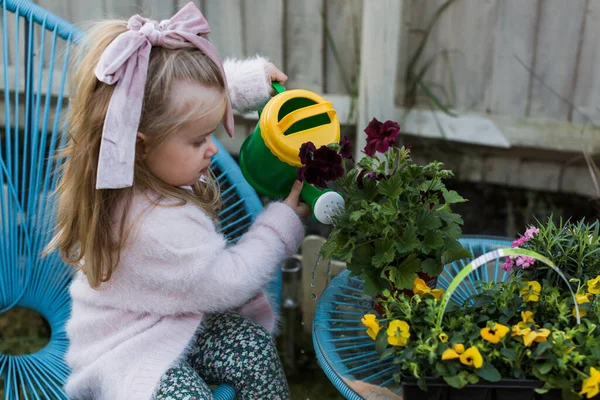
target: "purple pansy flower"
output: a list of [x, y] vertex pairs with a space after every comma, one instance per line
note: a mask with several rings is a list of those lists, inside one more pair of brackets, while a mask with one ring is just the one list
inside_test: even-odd
[[388, 120], [383, 123], [374, 118], [364, 130], [367, 135], [367, 143], [364, 150], [367, 155], [371, 157], [375, 155], [376, 152], [384, 153], [388, 150], [390, 146], [394, 146], [396, 143], [396, 139], [400, 131], [400, 127], [398, 123], [394, 121]]
[[342, 166], [342, 157], [334, 150], [326, 146], [321, 146], [318, 150], [311, 141], [302, 145], [299, 154], [301, 162], [305, 165], [297, 170], [297, 174], [298, 180], [308, 182], [308, 183], [321, 188], [327, 188], [327, 182], [336, 180], [344, 175], [344, 170]]
[[339, 154], [340, 154], [342, 158], [351, 159], [353, 159], [352, 154], [352, 145], [349, 139], [345, 136], [343, 136], [339, 143], [340, 145]]

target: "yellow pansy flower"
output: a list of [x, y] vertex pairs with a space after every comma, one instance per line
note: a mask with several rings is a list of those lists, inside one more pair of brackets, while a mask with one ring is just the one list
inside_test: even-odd
[[599, 274], [596, 278], [587, 281], [588, 291], [589, 293], [596, 294], [600, 294], [600, 276]]
[[463, 344], [454, 344], [452, 349], [446, 349], [442, 355], [442, 360], [450, 360], [455, 359], [460, 357], [460, 354], [464, 353], [465, 349]]
[[420, 278], [416, 278], [413, 285], [413, 293], [417, 295], [431, 294], [435, 298], [439, 301], [443, 297], [444, 291], [440, 289], [432, 289], [426, 284], [424, 280]]
[[447, 334], [442, 332], [438, 335], [438, 339], [443, 343], [446, 343], [448, 340], [449, 339]]
[[431, 289], [428, 287], [424, 280], [420, 278], [416, 278], [413, 285], [413, 290], [414, 294], [420, 295], [421, 294], [425, 294], [429, 293]]
[[533, 330], [529, 332], [523, 336], [523, 341], [526, 347], [530, 347], [533, 342], [545, 342], [547, 338], [551, 332], [547, 329], [543, 328], [538, 330]]
[[437, 300], [440, 301], [444, 293], [445, 292], [441, 289], [433, 289], [430, 294]]
[[[577, 304], [581, 304], [588, 303], [590, 302], [589, 295], [590, 294], [576, 294], [576, 298]], [[581, 309], [580, 310], [580, 316], [583, 317], [587, 314], [587, 310]], [[576, 316], [576, 310], [574, 306], [572, 310], [572, 314], [575, 318]]]
[[535, 281], [524, 281], [525, 287], [520, 290], [520, 294], [523, 295], [523, 300], [526, 302], [536, 302], [539, 300], [539, 296], [541, 292], [541, 286], [539, 282]]
[[535, 321], [533, 319], [533, 312], [529, 311], [521, 311], [521, 313], [522, 321], [525, 323], [532, 322], [530, 323], [535, 323]]
[[483, 358], [479, 351], [476, 347], [471, 347], [464, 352], [464, 353], [460, 355], [460, 362], [465, 365], [469, 366], [473, 366], [480, 369], [483, 364]]
[[454, 344], [453, 346], [453, 350], [457, 352], [458, 354], [462, 354], [465, 350], [464, 345], [462, 344]]
[[376, 317], [376, 315], [372, 314], [365, 314], [361, 321], [368, 329], [366, 332], [373, 340], [375, 340], [379, 331], [380, 331], [381, 327]]
[[520, 322], [517, 324], [512, 326], [512, 331], [511, 335], [514, 336], [523, 336], [527, 334], [532, 331], [531, 330], [530, 325], [526, 322]]
[[577, 304], [581, 304], [588, 303], [590, 302], [589, 295], [590, 294], [576, 294], [576, 298]]
[[483, 339], [487, 340], [489, 342], [494, 344], [499, 343], [502, 338], [510, 331], [509, 327], [498, 323], [494, 323], [493, 327], [489, 327], [481, 328], [480, 333]]
[[582, 384], [582, 390], [578, 395], [584, 395], [589, 399], [594, 397], [600, 393], [600, 372], [593, 367], [591, 367], [590, 372], [590, 377], [584, 380]]
[[388, 343], [393, 346], [406, 346], [408, 340], [410, 336], [410, 326], [405, 321], [399, 320], [392, 320], [387, 330], [388, 339]]

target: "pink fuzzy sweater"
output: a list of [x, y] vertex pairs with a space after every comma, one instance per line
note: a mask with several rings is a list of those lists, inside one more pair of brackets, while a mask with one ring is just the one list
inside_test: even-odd
[[[78, 273], [70, 288], [73, 303], [71, 316], [66, 328], [70, 343], [66, 359], [72, 371], [65, 389], [71, 399], [118, 400], [146, 400], [150, 399], [162, 375], [177, 360], [184, 357], [205, 313], [221, 312], [236, 309], [272, 331], [275, 325], [274, 316], [262, 289], [272, 277], [278, 265], [298, 248], [304, 234], [302, 223], [293, 210], [283, 203], [273, 203], [267, 207], [245, 235], [234, 246], [227, 246], [225, 238], [217, 232], [210, 217], [195, 205], [167, 206], [172, 202], [165, 200], [159, 206], [153, 206], [154, 196], [136, 193], [125, 225], [134, 227], [112, 278], [97, 289], [92, 289], [83, 275]], [[248, 109], [269, 95], [264, 72], [264, 58], [228, 65], [238, 70], [235, 78], [227, 72], [234, 106], [237, 98], [242, 100], [239, 109]], [[245, 73], [248, 78], [254, 73], [255, 80], [239, 79]]]

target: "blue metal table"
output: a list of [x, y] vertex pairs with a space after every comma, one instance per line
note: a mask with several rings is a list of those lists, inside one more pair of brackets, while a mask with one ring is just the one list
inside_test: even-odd
[[[365, 313], [372, 313], [372, 298], [363, 292], [363, 280], [357, 277], [351, 277], [347, 270], [334, 277], [320, 297], [313, 322], [313, 343], [318, 362], [330, 380], [345, 398], [351, 400], [374, 399], [382, 400], [401, 399], [401, 386], [396, 383], [393, 376], [395, 369], [391, 359], [380, 361], [374, 347], [374, 342], [366, 333], [366, 327], [360, 322]], [[457, 289], [452, 299], [460, 304], [464, 302], [476, 292], [475, 281], [505, 281], [510, 275], [500, 268], [501, 260], [492, 260], [486, 267], [473, 272]], [[472, 236], [466, 236], [459, 241], [477, 257], [497, 248], [511, 247], [511, 242], [503, 238]], [[438, 287], [446, 289], [458, 271], [468, 264], [473, 259], [463, 259], [447, 265], [438, 279]]]

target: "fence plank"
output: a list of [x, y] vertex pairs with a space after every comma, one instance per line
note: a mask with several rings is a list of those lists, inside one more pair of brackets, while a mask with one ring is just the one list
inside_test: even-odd
[[246, 0], [244, 4], [244, 13], [243, 17], [244, 25], [244, 34], [246, 50], [246, 55], [251, 56], [257, 54], [264, 55], [279, 68], [283, 70], [284, 66], [284, 44], [283, 25], [284, 7], [283, 0]]
[[405, 5], [405, 0], [381, 0], [377, 2], [369, 2], [365, 2], [363, 8], [363, 23], [361, 47], [361, 61], [359, 87], [356, 150], [356, 159], [361, 158], [366, 139], [363, 130], [372, 117], [382, 120], [393, 118], [395, 111], [395, 82], [397, 74], [398, 43], [400, 28], [398, 22], [403, 20], [402, 11]]
[[148, 14], [141, 9], [140, 8], [135, 1], [130, 0], [126, 1], [122, 0], [104, 0], [104, 11], [107, 18], [116, 19], [126, 20], [133, 15], [142, 12], [143, 15], [147, 16]]
[[564, 119], [567, 115], [569, 106], [558, 96], [553, 91], [566, 98], [571, 96], [573, 80], [573, 73], [577, 60], [580, 27], [585, 13], [585, 0], [573, 0], [566, 2], [559, 0], [546, 0], [542, 2], [535, 61], [534, 73], [537, 78], [532, 81], [531, 101], [528, 116], [537, 117], [545, 117], [555, 119]]
[[204, 8], [205, 15], [211, 26], [211, 39], [217, 48], [222, 58], [233, 57], [243, 58], [245, 55], [243, 36], [242, 13], [242, 0], [220, 0], [218, 1], [210, 0], [205, 3]]
[[[588, 7], [586, 15], [585, 30], [583, 34], [583, 40], [581, 54], [581, 59], [578, 66], [577, 77], [573, 102], [576, 107], [572, 114], [574, 123], [589, 123], [588, 116], [595, 124], [600, 125], [600, 110], [597, 109], [600, 104], [600, 48], [598, 45], [598, 38], [600, 38], [600, 2], [596, 1], [590, 1]], [[585, 116], [576, 110], [579, 109]]]
[[[0, 48], [2, 51], [1, 55], [7, 54], [8, 62], [11, 65], [15, 65], [16, 49], [16, 25], [17, 19], [16, 14], [4, 10], [0, 10], [4, 14], [0, 16], [0, 31], [3, 37], [5, 29], [7, 34], [6, 49], [4, 47], [4, 38], [0, 36]], [[20, 42], [25, 44], [25, 39], [23, 35], [24, 29], [24, 20], [20, 20], [20, 36], [19, 38]], [[19, 51], [21, 60], [17, 61], [22, 65], [22, 61], [24, 45], [22, 44]]]
[[529, 83], [531, 78], [529, 72], [522, 64], [529, 65], [533, 64], [537, 8], [537, 1], [505, 0], [499, 2], [498, 17], [495, 33], [493, 68], [490, 92], [486, 102], [486, 108], [494, 113], [505, 114], [511, 114], [518, 118], [525, 117], [526, 113]]
[[[105, 15], [105, 8], [102, 1], [96, 1], [68, 0], [68, 7], [69, 15], [67, 19], [75, 24], [80, 25], [85, 22], [103, 19]], [[128, 0], [128, 2], [132, 2], [132, 0]]]
[[[455, 108], [462, 110], [483, 110], [487, 83], [490, 79], [492, 67], [493, 35], [493, 28], [496, 16], [496, 10], [497, 0], [480, 0], [475, 8], [470, 1], [455, 0], [446, 10], [437, 23], [435, 46], [432, 57], [438, 57], [435, 70], [435, 82], [442, 84], [452, 95]], [[438, 3], [438, 8], [442, 5]]]
[[[447, 17], [448, 7], [437, 20], [428, 33], [429, 26], [434, 20], [436, 14], [447, 0], [431, 0], [424, 2], [420, 0], [410, 0], [410, 5], [408, 19], [407, 45], [408, 53], [404, 55], [406, 59], [405, 72], [398, 77], [406, 84], [406, 90], [410, 90], [411, 98], [408, 100], [429, 104], [421, 89], [414, 91], [414, 79], [410, 79], [410, 82], [406, 82], [409, 67], [413, 75], [418, 75], [422, 70], [424, 74], [422, 78], [431, 92], [442, 99], [446, 105], [455, 97], [448, 94], [451, 90], [444, 87], [441, 78], [448, 74], [448, 58], [438, 50], [445, 45], [440, 41], [441, 35], [440, 29], [442, 20]], [[425, 47], [420, 48], [423, 42]]]
[[[351, 89], [353, 84], [357, 84], [358, 65], [360, 58], [360, 39], [362, 23], [362, 0], [325, 0], [325, 10], [326, 20], [325, 33], [326, 37], [325, 44], [325, 90], [328, 93], [349, 94], [348, 85]], [[335, 55], [335, 50], [339, 57], [339, 61]]]
[[323, 93], [323, 19], [322, 15], [323, 7], [323, 0], [305, 0], [301, 1], [287, 1], [285, 36], [287, 51], [285, 66], [286, 72], [289, 77], [289, 86], [313, 91], [319, 93]]
[[170, 18], [174, 13], [175, 8], [173, 2], [162, 0], [138, 0], [138, 6], [141, 12], [145, 17], [160, 21], [161, 20]]

